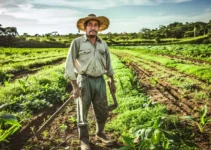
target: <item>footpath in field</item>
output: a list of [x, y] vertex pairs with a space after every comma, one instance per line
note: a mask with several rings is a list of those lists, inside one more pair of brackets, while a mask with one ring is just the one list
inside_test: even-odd
[[[204, 129], [203, 134], [200, 127], [195, 124], [190, 124], [190, 126], [196, 127], [193, 130], [196, 135], [196, 143], [203, 149], [210, 149], [211, 143], [211, 125], [206, 123], [201, 123], [200, 120], [201, 115], [201, 111], [204, 105], [208, 106], [207, 107], [208, 113], [206, 111], [206, 117], [211, 119], [211, 106], [210, 99], [211, 95], [210, 90], [211, 89], [209, 81], [210, 77], [206, 76], [195, 75], [195, 72], [188, 72], [189, 66], [184, 63], [180, 64], [180, 68], [175, 67], [169, 67], [171, 59], [167, 60], [161, 56], [152, 55], [143, 53], [139, 50], [116, 50], [111, 51], [120, 58], [126, 65], [134, 70], [141, 85], [142, 89], [156, 101], [165, 104], [171, 114], [177, 114], [181, 116], [187, 115], [198, 119], [199, 125], [203, 126]], [[187, 71], [180, 71], [185, 66]], [[201, 68], [205, 68], [207, 67], [201, 66]], [[210, 70], [208, 66], [206, 70]], [[203, 77], [206, 80], [202, 80]]]

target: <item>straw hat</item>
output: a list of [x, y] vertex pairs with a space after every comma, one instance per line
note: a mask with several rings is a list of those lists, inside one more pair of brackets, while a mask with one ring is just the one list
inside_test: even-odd
[[94, 14], [89, 14], [87, 17], [79, 19], [77, 23], [77, 27], [79, 30], [86, 31], [84, 27], [84, 23], [90, 20], [97, 20], [99, 23], [100, 24], [99, 31], [102, 31], [108, 28], [109, 24], [109, 19], [106, 17], [102, 16], [98, 16], [98, 17]]

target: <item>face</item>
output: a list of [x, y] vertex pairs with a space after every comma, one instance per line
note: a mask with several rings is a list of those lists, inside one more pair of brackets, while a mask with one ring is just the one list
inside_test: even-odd
[[99, 25], [98, 21], [94, 20], [90, 20], [87, 24], [86, 28], [85, 26], [86, 30], [86, 35], [91, 38], [92, 38], [96, 37], [99, 29]]

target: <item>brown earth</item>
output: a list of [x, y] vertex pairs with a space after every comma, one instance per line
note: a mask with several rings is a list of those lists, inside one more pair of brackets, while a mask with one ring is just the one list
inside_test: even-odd
[[[6, 145], [9, 149], [14, 150], [62, 150], [66, 149], [71, 150], [80, 150], [80, 144], [78, 138], [78, 133], [76, 119], [76, 109], [75, 111], [76, 106], [74, 102], [72, 101], [58, 117], [43, 131], [41, 135], [44, 140], [38, 140], [33, 133], [35, 131], [41, 126], [44, 121], [48, 118], [58, 109], [60, 105], [58, 104], [46, 110], [35, 117], [29, 122], [25, 124], [19, 132], [11, 137], [10, 142]], [[118, 142], [117, 136], [112, 133], [107, 132], [107, 135], [111, 138], [113, 142], [113, 146], [108, 147], [104, 146], [101, 142], [95, 139], [95, 118], [93, 113], [92, 108], [90, 108], [89, 117], [89, 125], [90, 141], [90, 145], [92, 150], [111, 150], [115, 148], [119, 148], [123, 146], [123, 144]], [[114, 117], [111, 111], [109, 115], [108, 121]]]
[[[57, 110], [60, 105], [56, 105], [50, 108], [39, 114], [30, 121], [25, 124], [22, 128], [20, 132], [11, 137], [10, 142], [6, 146], [12, 150], [59, 150], [68, 149], [75, 150], [80, 149], [79, 146], [78, 134], [76, 122], [76, 116], [75, 105], [73, 101], [51, 124], [42, 134], [42, 137], [46, 140], [37, 140], [33, 134], [32, 129], [34, 128], [35, 130], [39, 128], [43, 122], [45, 120], [52, 114]], [[203, 103], [201, 104], [196, 103], [180, 96], [180, 89], [171, 85], [163, 79], [164, 80], [158, 81], [154, 86], [150, 80], [150, 77], [154, 76], [154, 72], [145, 69], [140, 67], [137, 63], [131, 61], [130, 63], [126, 63], [127, 66], [131, 68], [135, 71], [139, 81], [141, 87], [147, 94], [151, 96], [154, 101], [164, 103], [167, 107], [170, 114], [177, 114], [181, 116], [186, 115], [194, 115], [198, 116], [198, 110], [202, 107]], [[89, 118], [90, 126], [90, 145], [93, 150], [111, 150], [115, 148], [119, 148], [124, 145], [118, 141], [118, 135], [114, 135], [113, 133], [107, 133], [111, 138], [114, 142], [114, 145], [110, 147], [105, 147], [100, 142], [95, 139], [94, 130], [95, 132], [95, 119], [91, 109]], [[196, 126], [193, 131], [195, 134], [195, 141], [197, 145], [199, 145], [202, 150], [206, 150], [211, 149], [211, 125], [208, 125], [204, 134], [200, 133]], [[109, 120], [113, 119], [112, 111], [109, 115]], [[210, 105], [209, 105], [209, 110], [211, 113]], [[189, 125], [186, 121], [186, 125]], [[118, 55], [120, 57], [124, 57], [119, 55]], [[209, 118], [211, 114], [209, 113]]]
[[204, 60], [200, 60], [196, 58], [185, 57], [181, 56], [171, 55], [164, 54], [166, 55], [162, 54], [164, 55], [159, 55], [162, 56], [167, 57], [172, 59], [179, 60], [177, 59], [184, 61], [188, 61], [192, 64], [196, 64], [199, 65], [202, 64], [200, 65], [207, 64], [211, 65], [211, 62], [209, 61]]
[[[141, 87], [146, 94], [152, 97], [152, 98], [155, 102], [159, 102], [164, 104], [166, 105], [169, 112], [169, 114], [177, 114], [178, 116], [191, 115], [189, 116], [199, 117], [199, 112], [202, 107], [204, 104], [203, 102], [199, 102], [191, 101], [187, 98], [180, 96], [181, 95], [180, 91], [182, 90], [174, 86], [169, 83], [168, 82], [166, 78], [162, 78], [158, 80], [157, 79], [155, 84], [152, 84], [151, 78], [155, 76], [156, 72], [152, 71], [150, 71], [144, 68], [137, 63], [132, 61], [134, 56], [128, 54], [117, 52], [119, 53], [113, 53], [122, 59], [126, 56], [130, 58], [131, 62], [125, 61], [123, 60], [126, 66], [130, 67], [136, 74]], [[200, 133], [199, 130], [196, 125], [195, 125], [188, 123], [189, 126], [194, 127], [193, 131], [195, 134], [195, 141], [198, 146], [203, 150], [206, 150], [211, 149], [211, 124], [208, 124], [204, 133]], [[208, 118], [211, 118], [211, 109], [210, 100], [209, 100], [205, 102], [207, 104], [209, 113], [207, 115]], [[159, 69], [152, 65], [153, 69], [154, 69], [158, 71]], [[141, 58], [138, 59], [143, 62]], [[200, 81], [204, 83], [206, 82]], [[165, 69], [168, 70], [168, 68]], [[173, 75], [172, 73], [171, 76]]]

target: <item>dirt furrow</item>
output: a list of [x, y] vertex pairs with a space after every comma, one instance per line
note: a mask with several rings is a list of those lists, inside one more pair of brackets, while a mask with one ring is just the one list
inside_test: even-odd
[[142, 62], [155, 67], [158, 68], [158, 67], [162, 67], [164, 72], [168, 73], [169, 74], [175, 76], [173, 75], [178, 75], [182, 77], [186, 77], [187, 79], [187, 77], [193, 80], [197, 80], [198, 83], [208, 85], [206, 86], [210, 86], [210, 85], [207, 81], [196, 76], [184, 73], [177, 72], [179, 71], [176, 69], [167, 67], [156, 61], [150, 60], [150, 62], [154, 63], [153, 65], [147, 62], [143, 58], [136, 56], [134, 56], [128, 53], [124, 52], [122, 52], [123, 57], [124, 56], [127, 56], [128, 58], [128, 56], [136, 58], [138, 58], [140, 62]]
[[[161, 102], [168, 103], [168, 107], [176, 109], [175, 111], [178, 113], [185, 115], [190, 114], [191, 110], [185, 103], [181, 103], [180, 101], [181, 101], [178, 96], [175, 96], [179, 93], [174, 94], [171, 89], [165, 86], [161, 83], [157, 83], [154, 87], [149, 79], [152, 75], [145, 70], [139, 67], [136, 63], [132, 62], [131, 62], [127, 65], [132, 67], [137, 74], [137, 75], [139, 79], [141, 78], [141, 80], [138, 81], [145, 87], [147, 87], [146, 91], [148, 92], [146, 93], [153, 97], [154, 97], [160, 94], [159, 99], [154, 99], [157, 101]], [[152, 94], [151, 92], [152, 90]], [[154, 92], [155, 91], [157, 92]], [[175, 106], [172, 106], [173, 105]]]
[[[189, 91], [184, 94], [182, 94], [183, 89], [174, 86], [168, 83], [168, 79], [170, 76], [174, 76], [177, 75], [177, 71], [171, 72], [168, 67], [166, 72], [165, 69], [165, 68], [160, 69], [159, 65], [155, 64], [155, 65], [144, 61], [139, 58], [139, 60], [138, 61], [147, 65], [151, 67], [149, 68], [152, 68], [152, 70], [147, 70], [141, 67], [139, 67], [135, 70], [139, 70], [139, 71], [142, 75], [141, 74], [141, 79], [144, 79], [143, 75], [147, 75], [149, 77], [147, 77], [150, 83], [148, 84], [156, 84], [156, 87], [158, 89], [160, 89], [161, 93], [163, 92], [167, 92], [177, 100], [176, 102], [172, 101], [181, 108], [181, 106], [183, 110], [180, 110], [186, 114], [192, 115], [196, 117], [199, 115], [199, 111], [203, 106], [203, 105], [207, 104], [208, 108], [208, 116], [211, 116], [211, 108], [210, 101], [208, 100], [204, 101], [204, 103], [203, 103], [200, 101], [195, 101], [191, 92], [192, 91]], [[165, 72], [168, 76], [169, 77], [162, 78], [162, 77], [155, 80], [156, 83], [154, 83], [151, 81], [150, 80], [155, 77], [159, 71]], [[128, 55], [131, 60], [133, 60], [134, 56], [131, 55], [123, 52], [124, 53], [113, 53], [116, 55], [120, 57], [121, 58], [127, 57], [128, 59]], [[197, 90], [205, 91], [206, 92], [210, 95], [209, 87], [210, 86], [204, 83], [202, 83], [206, 85], [205, 88], [209, 88], [207, 89], [197, 87]], [[122, 60], [126, 63], [132, 62], [129, 60]], [[135, 63], [135, 66], [140, 66], [140, 63], [139, 65]], [[182, 76], [182, 75], [180, 72], [179, 74]], [[200, 83], [199, 86], [202, 86]], [[168, 97], [168, 93], [166, 96]]]
[[[34, 74], [43, 69], [45, 68], [43, 67], [47, 67], [52, 65], [56, 66], [61, 64], [64, 63], [64, 59], [60, 60], [53, 62], [43, 65], [42, 65], [35, 67], [31, 68], [31, 70], [21, 70], [14, 73], [13, 74], [13, 75], [10, 80], [10, 82], [14, 82], [16, 80], [27, 76], [30, 75]], [[0, 87], [4, 85], [3, 84], [2, 85], [0, 81]]]
[[175, 55], [162, 54], [159, 56], [167, 57], [165, 58], [170, 58], [175, 60], [179, 60], [178, 59], [183, 61], [188, 62], [192, 64], [202, 65], [207, 64], [211, 65], [211, 62], [209, 61], [204, 60], [200, 60], [196, 58], [192, 58], [188, 57], [189, 58]]
[[[6, 146], [11, 150], [49, 150], [68, 149], [66, 150], [80, 149], [80, 144], [78, 134], [78, 129], [76, 119], [76, 104], [73, 100], [58, 117], [42, 132], [41, 136], [44, 140], [37, 140], [32, 131], [32, 130], [37, 131], [46, 120], [58, 109], [60, 105], [58, 104], [48, 109], [38, 115], [25, 124], [19, 132], [11, 137], [10, 142]], [[118, 139], [111, 133], [107, 133], [115, 143], [111, 146], [107, 147], [103, 145], [100, 141], [96, 140], [95, 135], [95, 122], [96, 124], [94, 113], [91, 107], [89, 114], [89, 125], [90, 141], [90, 145], [92, 150], [110, 150], [124, 146], [122, 143], [118, 143]], [[112, 112], [110, 112], [108, 120], [112, 120], [113, 118]]]
[[[171, 86], [170, 89], [173, 89], [181, 93], [180, 91], [183, 91], [184, 89], [177, 87], [176, 89], [175, 87], [171, 85], [166, 82], [164, 81], [166, 80], [173, 76], [177, 76], [183, 78], [187, 78], [196, 82], [197, 84], [194, 85], [194, 88], [198, 90], [196, 91], [201, 91], [206, 92], [206, 94], [210, 97], [211, 97], [211, 88], [210, 84], [207, 83], [203, 80], [199, 79], [194, 76], [189, 75], [180, 73], [175, 69], [169, 68], [166, 67], [157, 62], [153, 61], [151, 61], [152, 63], [146, 61], [136, 56], [133, 56], [127, 53], [116, 54], [118, 55], [121, 55], [121, 57], [127, 56], [126, 57], [130, 56], [130, 58], [136, 58], [140, 59], [137, 61], [140, 62], [148, 66], [154, 70], [153, 73], [151, 70], [150, 72], [156, 76], [157, 76], [158, 72], [162, 72], [163, 75], [164, 73], [168, 76], [165, 76], [166, 79], [161, 79], [164, 77], [159, 77], [159, 79], [164, 80], [163, 84], [164, 83], [169, 85], [167, 86]], [[188, 99], [188, 101], [195, 101], [193, 96], [191, 92], [187, 92], [189, 93], [185, 93], [185, 95], [181, 94], [178, 95], [184, 95], [182, 96], [186, 98], [184, 99]], [[211, 107], [210, 103], [209, 102], [206, 103]], [[210, 100], [209, 98], [208, 102]]]
[[[176, 70], [177, 69], [167, 67], [158, 62], [154, 61], [150, 61], [155, 64], [153, 65], [149, 63], [148, 63], [142, 59], [143, 60], [140, 60], [138, 61], [146, 63], [157, 68], [159, 65], [159, 67], [163, 67], [163, 71], [171, 75], [178, 75], [182, 77], [186, 77], [187, 79], [187, 77], [193, 80], [197, 80], [197, 82], [199, 82], [201, 84], [205, 84], [209, 86], [209, 85], [206, 80], [199, 78], [193, 75], [190, 75], [185, 73], [181, 73]], [[138, 57], [137, 57], [137, 58], [141, 59]], [[136, 57], [135, 55], [134, 57]]]
[[1, 61], [0, 64], [3, 65], [15, 63], [23, 62], [35, 60], [37, 60], [41, 59], [39, 60], [47, 58], [52, 58], [60, 56], [65, 56], [63, 55], [54, 55], [52, 56], [46, 56], [38, 57], [32, 58], [34, 57], [31, 58], [19, 60], [13, 60]]
[[30, 68], [33, 70], [22, 71], [14, 73], [14, 75], [12, 79], [13, 80], [15, 80], [23, 77], [26, 76], [33, 74], [39, 71], [45, 67], [49, 66], [54, 65], [54, 66], [62, 64], [64, 61], [64, 59], [60, 60], [44, 65], [41, 65], [36, 67]]

